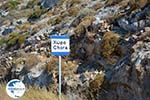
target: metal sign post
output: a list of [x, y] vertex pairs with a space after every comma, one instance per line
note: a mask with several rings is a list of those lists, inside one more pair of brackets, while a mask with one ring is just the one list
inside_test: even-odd
[[51, 39], [51, 52], [52, 50], [51, 54], [55, 56], [59, 56], [59, 67], [58, 65], [59, 69], [58, 68], [59, 76], [59, 84], [58, 88], [60, 89], [58, 89], [59, 95], [59, 100], [61, 100], [61, 86], [62, 82], [60, 81], [62, 81], [61, 76], [62, 78], [61, 71], [61, 56], [66, 56], [70, 54], [70, 41], [69, 36], [65, 35], [60, 36], [62, 35], [54, 35], [50, 37]]
[[62, 84], [61, 79], [61, 56], [59, 56], [59, 99], [61, 99], [61, 82]]

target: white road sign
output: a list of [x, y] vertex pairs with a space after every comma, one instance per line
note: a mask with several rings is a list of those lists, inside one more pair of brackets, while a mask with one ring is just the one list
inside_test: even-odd
[[51, 51], [52, 55], [58, 56], [62, 56], [69, 55], [70, 51], [70, 43], [69, 36], [65, 35], [61, 36], [57, 36], [53, 35], [55, 36], [51, 36]]

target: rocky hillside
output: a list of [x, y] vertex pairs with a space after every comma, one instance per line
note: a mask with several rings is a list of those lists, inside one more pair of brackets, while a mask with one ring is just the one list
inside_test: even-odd
[[17, 78], [23, 81], [27, 87], [34, 86], [40, 89], [44, 88], [57, 94], [58, 78], [58, 58], [51, 55], [49, 36], [61, 33], [62, 35], [66, 34], [70, 36], [71, 54], [62, 58], [62, 91], [68, 98], [68, 100], [150, 100], [150, 25], [150, 0], [0, 0], [0, 80], [2, 83], [10, 80], [14, 78]]

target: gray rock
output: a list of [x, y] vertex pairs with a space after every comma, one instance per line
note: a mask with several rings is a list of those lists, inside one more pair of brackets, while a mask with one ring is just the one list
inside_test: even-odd
[[98, 23], [105, 19], [112, 18], [110, 17], [118, 13], [120, 7], [118, 6], [113, 6], [111, 7], [103, 7], [99, 10], [98, 14], [95, 15], [96, 20], [93, 22], [93, 23], [97, 25], [98, 24], [100, 24]]
[[0, 35], [7, 35], [12, 32], [14, 31], [15, 27], [16, 26], [12, 26], [6, 27], [4, 26], [0, 28]]
[[10, 13], [8, 11], [0, 10], [0, 16], [4, 17], [8, 15]]
[[60, 0], [41, 0], [41, 6], [43, 6], [45, 8], [51, 8], [55, 6], [58, 2]]
[[34, 78], [29, 76], [28, 74], [26, 75], [25, 76], [23, 80], [24, 83], [29, 85], [33, 85], [41, 87], [48, 87], [49, 84], [53, 82], [52, 79], [52, 75], [50, 75], [45, 71], [42, 73], [41, 74], [39, 77]]

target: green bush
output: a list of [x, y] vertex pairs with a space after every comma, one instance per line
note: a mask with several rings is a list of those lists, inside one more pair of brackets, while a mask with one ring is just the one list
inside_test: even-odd
[[19, 1], [17, 0], [10, 0], [8, 3], [11, 9], [16, 9], [18, 4], [19, 4]]
[[39, 0], [30, 0], [27, 4], [26, 8], [32, 8], [39, 3]]
[[27, 38], [28, 34], [28, 33], [21, 34], [17, 33], [12, 33], [7, 37], [0, 37], [0, 45], [4, 44], [5, 43], [6, 43], [8, 47], [14, 46], [15, 44], [19, 44], [20, 45], [24, 43], [26, 38]]
[[38, 6], [37, 5], [34, 9], [33, 14], [32, 12], [29, 16], [29, 19], [33, 19], [40, 18], [40, 16], [46, 12], [48, 10], [44, 9], [43, 9]]
[[0, 38], [0, 46], [4, 44], [5, 43], [5, 39], [1, 37]]
[[1, 6], [1, 9], [5, 9], [9, 10], [16, 9], [19, 3], [20, 3], [19, 0], [10, 0], [8, 1]]

